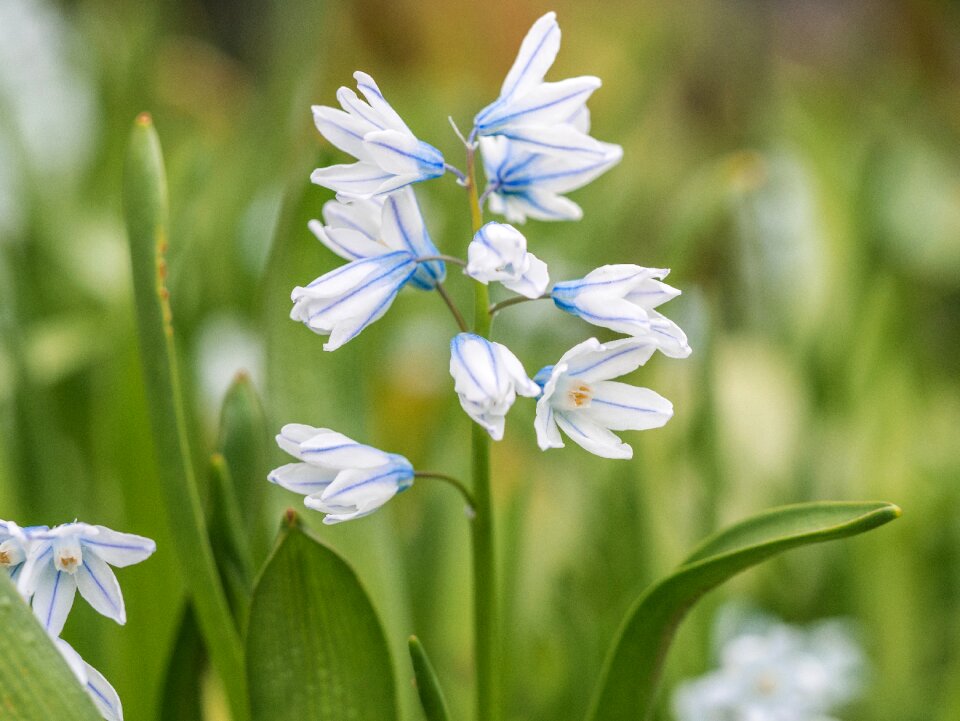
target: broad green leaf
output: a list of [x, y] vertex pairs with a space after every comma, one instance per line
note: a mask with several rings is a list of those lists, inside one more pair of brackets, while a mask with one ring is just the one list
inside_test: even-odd
[[180, 618], [173, 647], [168, 659], [164, 683], [159, 717], [161, 721], [196, 721], [203, 718], [202, 703], [202, 689], [204, 672], [207, 665], [207, 655], [192, 606], [188, 602], [183, 608]]
[[877, 502], [820, 502], [777, 508], [740, 522], [706, 540], [670, 575], [648, 588], [629, 611], [609, 652], [588, 716], [591, 721], [632, 721], [649, 718], [653, 708], [663, 664], [679, 623], [697, 600], [707, 592], [742, 571], [784, 551], [801, 546], [852, 536], [875, 528], [899, 517], [900, 509], [892, 504]]
[[100, 721], [100, 715], [71, 670], [28, 607], [23, 601], [4, 571], [0, 571], [0, 717], [6, 721], [49, 721], [53, 719], [70, 719], [74, 721]]
[[427, 721], [450, 721], [449, 713], [439, 680], [419, 639], [415, 636], [411, 636], [409, 640], [409, 647], [411, 659], [415, 675], [416, 685], [422, 708]]
[[235, 721], [244, 721], [248, 716], [242, 647], [217, 570], [192, 463], [175, 349], [173, 320], [166, 283], [165, 253], [168, 241], [167, 190], [164, 165], [158, 137], [148, 114], [142, 114], [136, 120], [130, 141], [124, 175], [124, 209], [130, 247], [135, 301], [141, 358], [161, 487], [174, 540], [177, 557], [214, 665], [226, 689]]
[[289, 512], [277, 545], [254, 589], [247, 639], [248, 678], [253, 721], [388, 721], [397, 718], [395, 681], [387, 643], [380, 621], [353, 570], [334, 552], [302, 531], [293, 512]]

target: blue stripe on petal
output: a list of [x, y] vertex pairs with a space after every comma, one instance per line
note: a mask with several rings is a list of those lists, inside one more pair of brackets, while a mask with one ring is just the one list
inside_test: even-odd
[[114, 610], [119, 613], [119, 608], [101, 581], [97, 577], [90, 567], [86, 560], [84, 560], [83, 565], [99, 590], [100, 590], [103, 596]]

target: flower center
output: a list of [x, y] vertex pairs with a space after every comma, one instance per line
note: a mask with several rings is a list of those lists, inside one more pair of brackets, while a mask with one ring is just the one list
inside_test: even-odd
[[0, 566], [7, 567], [12, 567], [21, 563], [25, 560], [25, 556], [19, 544], [10, 539], [0, 544]]
[[563, 410], [573, 410], [582, 409], [590, 406], [594, 395], [594, 389], [586, 382], [578, 378], [567, 378], [565, 383], [558, 389], [557, 400], [560, 402], [556, 405]]
[[71, 574], [75, 573], [78, 567], [82, 564], [83, 560], [82, 552], [79, 543], [75, 541], [60, 544], [56, 547], [54, 555], [54, 564], [57, 570]]
[[756, 680], [756, 689], [759, 694], [763, 696], [769, 696], [774, 694], [778, 686], [777, 679], [770, 674], [763, 674]]

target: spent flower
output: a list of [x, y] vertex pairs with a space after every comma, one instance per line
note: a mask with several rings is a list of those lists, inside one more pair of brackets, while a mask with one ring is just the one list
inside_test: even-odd
[[642, 339], [628, 338], [602, 344], [594, 337], [567, 351], [555, 365], [541, 369], [534, 380], [544, 389], [537, 403], [535, 426], [539, 445], [543, 449], [564, 447], [560, 430], [585, 449], [601, 457], [630, 459], [634, 451], [612, 431], [643, 430], [662, 426], [673, 416], [673, 406], [668, 400], [651, 390], [611, 380], [631, 372], [647, 361], [655, 351], [655, 345]]
[[353, 74], [365, 102], [351, 89], [342, 86], [336, 94], [342, 110], [326, 106], [313, 106], [314, 121], [321, 134], [337, 148], [357, 158], [357, 163], [320, 168], [311, 173], [313, 183], [332, 189], [342, 198], [367, 198], [392, 192], [409, 184], [441, 176], [445, 171], [443, 157], [439, 150], [417, 138], [385, 99], [375, 82], [368, 74], [358, 71]]

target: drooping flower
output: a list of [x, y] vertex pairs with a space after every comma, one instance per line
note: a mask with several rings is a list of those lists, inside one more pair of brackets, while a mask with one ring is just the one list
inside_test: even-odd
[[294, 304], [290, 317], [303, 323], [316, 333], [330, 336], [323, 348], [327, 351], [335, 350], [354, 338], [366, 327], [384, 315], [401, 289], [414, 276], [418, 263], [408, 251], [395, 251], [354, 261], [318, 278], [305, 287], [296, 287], [290, 295]]
[[668, 356], [680, 358], [688, 356], [691, 351], [686, 336], [678, 326], [654, 309], [663, 303], [679, 295], [680, 291], [662, 282], [670, 270], [647, 268], [631, 264], [604, 265], [581, 279], [556, 283], [552, 291], [552, 297], [557, 307], [581, 318], [589, 323], [640, 338], [649, 338]]
[[357, 158], [357, 163], [320, 168], [311, 173], [312, 182], [333, 190], [342, 198], [367, 198], [392, 192], [409, 184], [441, 176], [445, 171], [444, 160], [439, 150], [417, 138], [384, 98], [373, 79], [365, 73], [359, 71], [353, 74], [366, 101], [361, 100], [353, 90], [342, 86], [337, 93], [337, 98], [343, 110], [325, 106], [313, 106], [314, 121], [321, 134], [337, 148]]
[[517, 357], [505, 346], [471, 333], [460, 333], [451, 340], [450, 372], [455, 381], [455, 388], [464, 411], [475, 421], [488, 431], [494, 440], [501, 440], [504, 432], [506, 414], [514, 402], [517, 394], [528, 397], [535, 397], [541, 392], [536, 383], [529, 379]]
[[468, 263], [465, 270], [467, 275], [485, 284], [494, 281], [502, 283], [505, 287], [528, 298], [536, 298], [543, 295], [549, 283], [547, 264], [527, 251], [526, 238], [514, 226], [490, 221], [478, 230], [468, 248]]
[[369, 515], [397, 494], [412, 485], [414, 474], [413, 467], [407, 459], [400, 455], [388, 453], [360, 443], [332, 430], [300, 424], [286, 424], [276, 438], [278, 445], [299, 461], [282, 466], [269, 473], [268, 480], [305, 497], [304, 504], [308, 507], [325, 513], [324, 523], [329, 525]]
[[29, 550], [29, 540], [26, 532], [12, 521], [0, 521], [0, 568], [6, 569], [12, 581], [16, 582], [21, 572]]
[[598, 153], [584, 154], [579, 153], [553, 154], [533, 152], [526, 146], [502, 137], [486, 137], [479, 140], [488, 183], [488, 205], [491, 211], [504, 216], [511, 222], [524, 222], [528, 218], [546, 221], [578, 220], [583, 216], [580, 206], [563, 195], [584, 186], [618, 163], [622, 157], [622, 147], [613, 144], [598, 143]]
[[864, 660], [860, 650], [840, 621], [824, 621], [806, 629], [758, 618], [753, 628], [742, 630], [724, 643], [720, 650], [720, 668], [698, 679], [683, 683], [674, 694], [673, 703], [677, 721], [724, 721], [728, 719], [783, 721], [830, 721], [828, 714], [854, 699], [860, 692]]
[[478, 113], [474, 120], [476, 134], [482, 136], [500, 135], [526, 145], [537, 152], [598, 154], [602, 152], [597, 141], [578, 128], [575, 122], [583, 113], [586, 101], [601, 84], [600, 78], [590, 76], [575, 77], [556, 82], [545, 82], [543, 78], [552, 65], [559, 49], [561, 33], [554, 12], [549, 12], [536, 21], [523, 40], [519, 53], [505, 79], [498, 98]]
[[662, 426], [673, 416], [673, 405], [653, 390], [610, 380], [631, 372], [647, 361], [656, 349], [655, 344], [643, 339], [628, 338], [602, 344], [592, 337], [566, 352], [555, 365], [542, 368], [534, 379], [544, 389], [537, 403], [535, 426], [539, 445], [543, 450], [563, 447], [560, 429], [572, 440], [590, 452], [602, 457], [630, 459], [634, 450], [612, 431], [643, 430]]
[[119, 696], [113, 687], [100, 672], [84, 661], [80, 655], [63, 639], [57, 638], [53, 640], [57, 648], [78, 680], [92, 700], [105, 721], [123, 721], [122, 705]]
[[[440, 255], [427, 230], [413, 188], [405, 187], [391, 194], [385, 199], [375, 198], [344, 203], [334, 200], [328, 201], [323, 208], [325, 225], [318, 220], [311, 220], [308, 227], [326, 247], [339, 256], [349, 261], [364, 259], [402, 250], [408, 251], [416, 258], [434, 257]], [[411, 282], [420, 289], [431, 290], [445, 278], [445, 264], [440, 260], [420, 261]]]
[[125, 567], [139, 562], [152, 555], [156, 547], [154, 541], [137, 535], [117, 532], [104, 527], [75, 522], [49, 529], [30, 532], [30, 552], [19, 577], [18, 588], [25, 597], [31, 596], [34, 613], [50, 635], [59, 636], [71, 608], [77, 588], [95, 610], [121, 624], [126, 622], [125, 606], [119, 584], [110, 566]]

